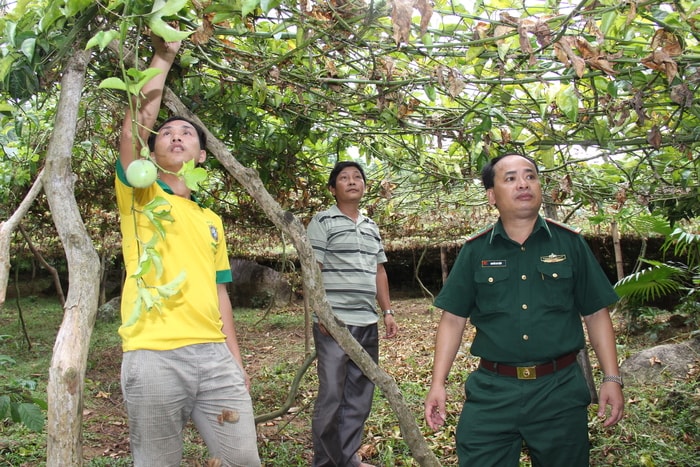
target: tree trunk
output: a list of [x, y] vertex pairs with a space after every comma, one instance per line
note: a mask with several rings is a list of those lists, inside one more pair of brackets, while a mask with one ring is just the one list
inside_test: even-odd
[[611, 224], [611, 235], [613, 243], [617, 277], [618, 281], [625, 277], [623, 259], [620, 239], [618, 225], [616, 221], [612, 221]]
[[2, 307], [6, 299], [6, 293], [9, 280], [10, 264], [10, 247], [12, 234], [19, 224], [31, 205], [42, 189], [42, 179], [44, 171], [43, 168], [38, 175], [31, 188], [25, 196], [17, 209], [7, 221], [0, 223], [0, 307]]
[[449, 268], [447, 262], [447, 249], [444, 245], [440, 247], [440, 258], [441, 268], [442, 284], [444, 285], [447, 279], [449, 272]]
[[48, 148], [45, 172], [43, 179], [44, 188], [57, 230], [66, 254], [69, 276], [69, 288], [64, 309], [64, 317], [55, 342], [49, 373], [48, 390], [47, 467], [81, 466], [83, 462], [82, 455], [82, 421], [84, 378], [90, 340], [97, 309], [99, 289], [99, 258], [80, 215], [74, 194], [74, 176], [71, 169], [71, 159], [81, 94], [90, 52], [79, 48], [67, 62], [61, 82], [61, 89], [54, 128]]
[[421, 466], [439, 466], [440, 462], [431, 451], [416, 422], [414, 415], [406, 404], [394, 379], [377, 365], [344, 326], [340, 326], [336, 320], [327, 301], [322, 281], [321, 273], [303, 225], [291, 212], [284, 211], [266, 189], [255, 170], [244, 167], [231, 153], [224, 144], [208, 131], [201, 121], [166, 87], [162, 102], [177, 114], [188, 117], [200, 125], [207, 134], [207, 147], [211, 152], [249, 193], [258, 203], [275, 225], [291, 238], [298, 253], [302, 269], [302, 276], [309, 299], [310, 306], [330, 333], [369, 379], [383, 392], [397, 416], [404, 440], [408, 444], [413, 456]]

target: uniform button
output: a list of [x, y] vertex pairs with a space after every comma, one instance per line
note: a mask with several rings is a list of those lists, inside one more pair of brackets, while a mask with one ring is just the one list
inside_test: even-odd
[[526, 334], [525, 333], [522, 337], [524, 341], [525, 340], [527, 341], [529, 338], [530, 337]]
[[557, 273], [553, 273], [552, 276], [553, 278], [557, 278], [558, 276], [558, 274]]
[[522, 306], [521, 306], [523, 310], [527, 310], [528, 309], [528, 305], [526, 304], [522, 304]]
[[526, 280], [527, 278], [527, 277], [524, 273], [521, 277], [522, 280]]
[[493, 277], [489, 277], [488, 280], [489, 283], [493, 283], [494, 281]]
[[524, 246], [521, 246], [521, 251], [525, 252], [524, 251], [526, 250]]

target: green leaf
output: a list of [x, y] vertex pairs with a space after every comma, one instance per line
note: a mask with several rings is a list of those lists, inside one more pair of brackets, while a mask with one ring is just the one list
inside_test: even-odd
[[424, 91], [426, 95], [431, 102], [434, 102], [436, 98], [436, 91], [434, 86], [432, 85], [425, 85], [424, 87]]
[[156, 289], [160, 297], [164, 298], [168, 298], [180, 292], [180, 286], [186, 277], [186, 271], [181, 271], [179, 275], [174, 279], [168, 283], [160, 286], [157, 286]]
[[207, 171], [201, 167], [197, 167], [193, 169], [188, 170], [182, 174], [185, 180], [185, 184], [190, 190], [195, 191], [199, 190], [202, 184], [207, 178]]
[[96, 45], [99, 46], [99, 50], [102, 51], [106, 48], [111, 41], [119, 37], [119, 32], [115, 30], [110, 30], [108, 31], [101, 31], [99, 32], [89, 40], [85, 48], [87, 50]]
[[33, 59], [35, 50], [36, 42], [36, 37], [32, 37], [24, 40], [21, 45], [21, 51], [27, 58], [31, 62]]
[[261, 4], [261, 0], [243, 0], [243, 2], [241, 8], [241, 16], [244, 17], [253, 12], [257, 7], [257, 6]]
[[575, 93], [575, 89], [571, 86], [567, 86], [556, 95], [556, 103], [559, 108], [570, 121], [575, 123], [578, 119], [579, 100]]
[[188, 0], [155, 0], [153, 7], [148, 19], [148, 25], [154, 33], [162, 38], [167, 42], [175, 42], [183, 40], [195, 31], [181, 31], [174, 28], [161, 18], [175, 16], [185, 5]]
[[152, 310], [156, 304], [155, 300], [149, 288], [143, 287], [138, 289], [138, 295], [141, 299], [144, 307], [148, 311]]
[[103, 89], [114, 89], [123, 91], [127, 91], [127, 87], [123, 80], [116, 77], [110, 77], [103, 80], [98, 86], [98, 88]]
[[65, 7], [64, 11], [66, 16], [70, 17], [74, 16], [84, 10], [90, 6], [94, 3], [92, 0], [68, 0]]
[[[281, 0], [260, 0], [260, 6], [262, 10], [265, 14], [269, 13], [271, 10], [276, 8], [282, 3]], [[246, 15], [241, 15], [244, 16]]]
[[155, 0], [151, 12], [151, 14], [158, 17], [169, 16], [173, 16], [177, 14], [186, 4], [188, 0]]
[[148, 22], [149, 26], [153, 32], [167, 42], [174, 42], [181, 41], [191, 35], [195, 31], [180, 31], [175, 29], [158, 17], [153, 17]]
[[651, 300], [674, 292], [680, 289], [682, 285], [681, 278], [686, 273], [683, 269], [669, 264], [655, 261], [645, 260], [651, 267], [625, 277], [616, 283], [614, 286], [615, 291], [622, 297], [627, 297], [636, 298], [644, 300]]
[[0, 419], [6, 418], [8, 415], [10, 407], [10, 397], [7, 395], [0, 395]]
[[45, 418], [44, 415], [39, 406], [33, 403], [22, 403], [18, 405], [17, 410], [20, 420], [26, 427], [35, 432], [39, 432], [43, 431]]
[[131, 326], [137, 322], [141, 315], [143, 310], [143, 305], [141, 297], [138, 294], [134, 304], [130, 315], [128, 319], [123, 325], [125, 327]]

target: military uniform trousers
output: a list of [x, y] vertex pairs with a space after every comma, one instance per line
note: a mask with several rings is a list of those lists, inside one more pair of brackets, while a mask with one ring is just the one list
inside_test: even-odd
[[578, 364], [571, 364], [565, 368], [545, 376], [529, 380], [503, 375], [481, 368], [470, 374], [465, 384], [466, 401], [457, 427], [457, 448], [460, 467], [518, 467], [523, 444], [527, 446], [534, 467], [588, 467], [590, 443], [588, 437], [587, 408], [591, 401], [585, 378]]

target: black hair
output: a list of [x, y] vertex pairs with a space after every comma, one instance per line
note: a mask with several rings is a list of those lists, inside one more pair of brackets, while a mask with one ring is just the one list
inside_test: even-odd
[[362, 176], [364, 182], [366, 183], [366, 177], [363, 169], [357, 162], [351, 161], [342, 161], [336, 163], [330, 174], [328, 182], [328, 187], [335, 188], [337, 178], [341, 171], [348, 167], [352, 167], [357, 168], [360, 172]]
[[148, 146], [150, 151], [153, 152], [155, 148], [155, 141], [158, 133], [163, 126], [172, 121], [184, 121], [188, 123], [194, 127], [196, 131], [199, 138], [200, 145], [200, 149], [206, 149], [206, 135], [201, 127], [189, 119], [177, 115], [169, 117], [165, 120], [159, 125], [149, 134], [148, 141]]
[[523, 158], [527, 160], [532, 163], [535, 168], [536, 173], [539, 173], [539, 169], [534, 159], [528, 156], [520, 154], [512, 153], [507, 153], [495, 157], [490, 160], [488, 164], [483, 167], [481, 173], [481, 178], [485, 189], [489, 189], [494, 187], [495, 171], [495, 165], [501, 160], [506, 157], [511, 156], [518, 156]]

